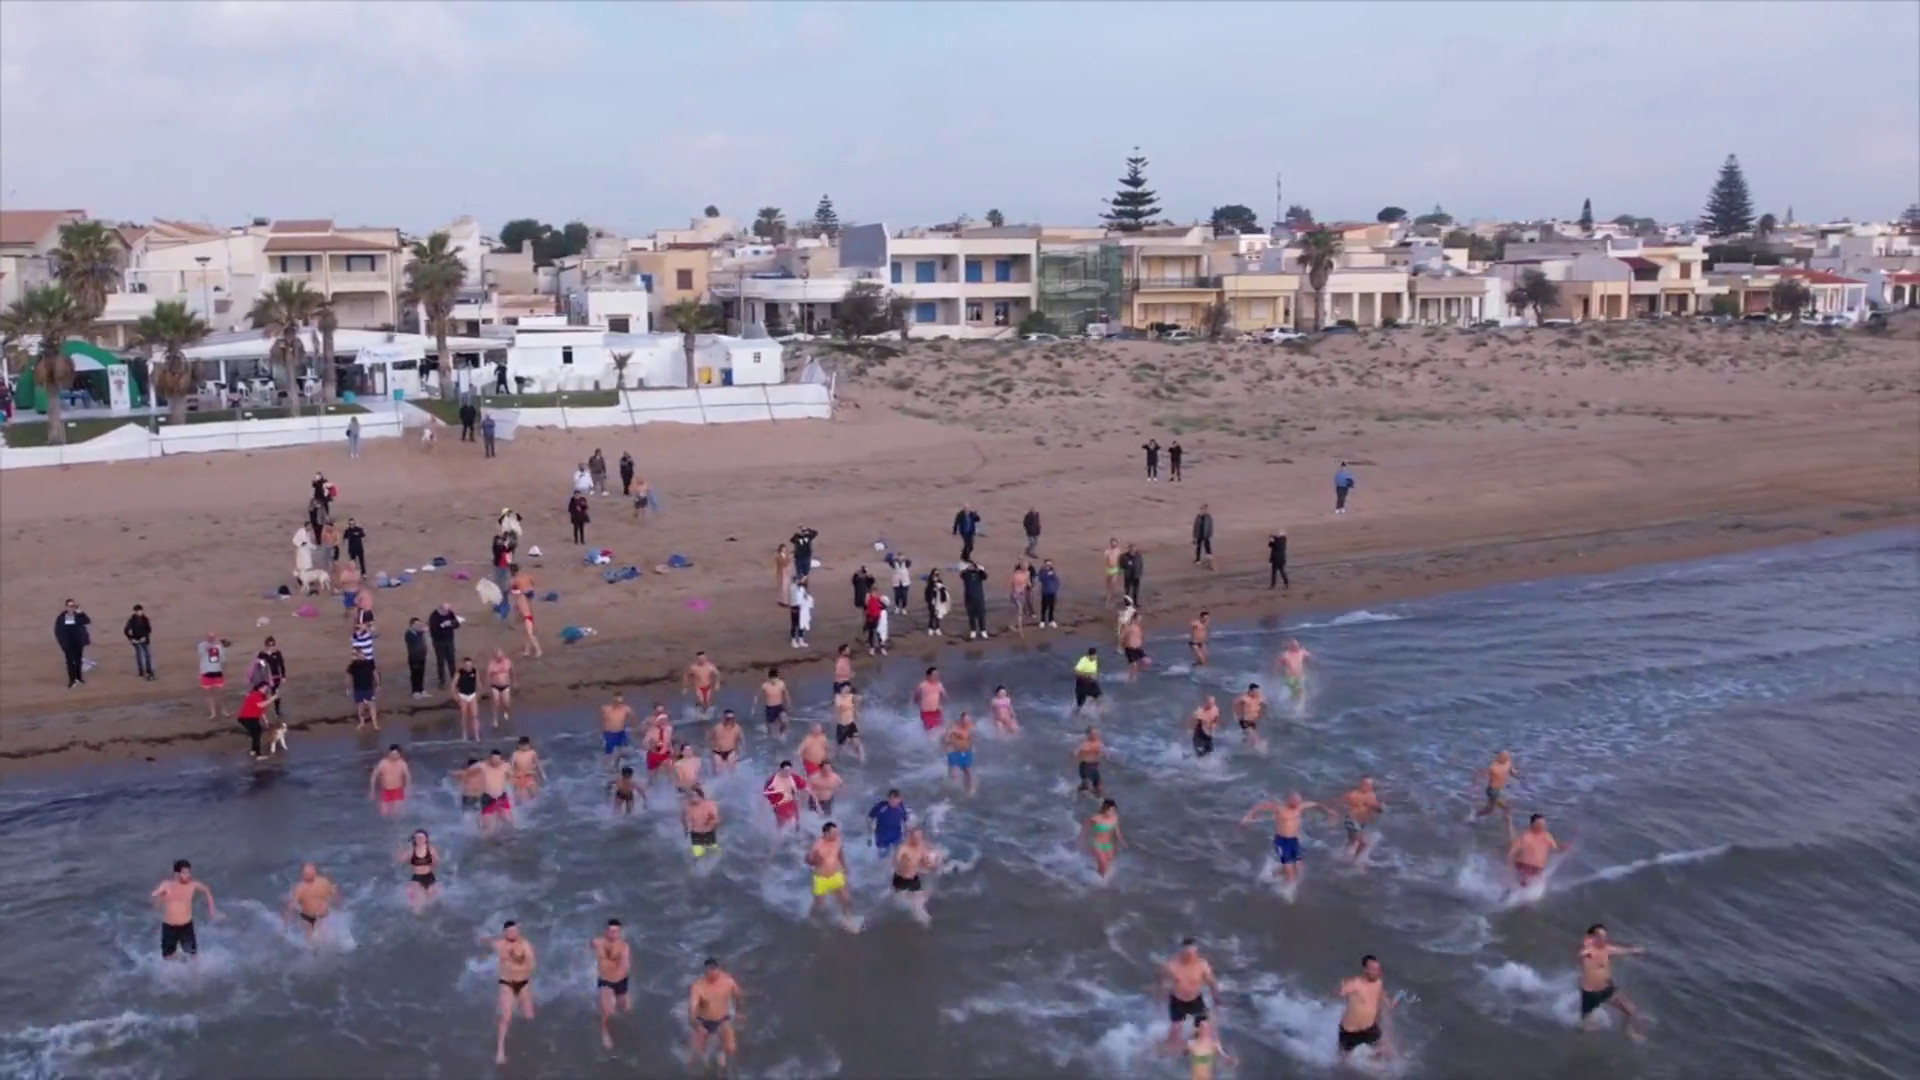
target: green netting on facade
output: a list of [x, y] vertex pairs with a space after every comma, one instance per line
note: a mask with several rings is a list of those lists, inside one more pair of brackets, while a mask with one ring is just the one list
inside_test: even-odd
[[1041, 249], [1038, 258], [1037, 309], [1061, 333], [1080, 333], [1091, 323], [1120, 321], [1123, 294], [1122, 275], [1123, 249], [1117, 244], [1085, 244]]

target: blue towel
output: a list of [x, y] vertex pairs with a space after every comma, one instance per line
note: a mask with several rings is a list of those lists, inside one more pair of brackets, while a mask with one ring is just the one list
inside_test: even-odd
[[673, 568], [687, 568], [693, 565], [691, 560], [684, 555], [676, 554], [672, 554], [668, 557], [666, 565]]
[[583, 630], [576, 626], [569, 625], [562, 628], [559, 634], [562, 643], [571, 644], [583, 639], [586, 635]]
[[501, 620], [505, 620], [508, 616], [510, 609], [509, 603], [504, 599], [492, 609]]
[[543, 596], [542, 600], [546, 602], [556, 602], [560, 600], [560, 593], [556, 591], [550, 591]]
[[448, 558], [441, 556], [435, 556], [431, 561], [432, 565], [436, 567], [445, 567], [448, 563]]

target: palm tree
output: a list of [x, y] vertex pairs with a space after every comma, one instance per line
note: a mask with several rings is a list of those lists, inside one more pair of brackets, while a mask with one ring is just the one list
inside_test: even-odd
[[59, 246], [48, 253], [57, 281], [65, 287], [73, 299], [88, 315], [89, 320], [97, 319], [104, 310], [108, 293], [117, 291], [122, 279], [120, 243], [118, 236], [100, 221], [71, 221], [59, 227]]
[[[208, 324], [191, 311], [184, 301], [159, 301], [151, 314], [141, 317], [135, 327], [135, 343], [149, 350], [149, 367], [154, 371], [153, 386], [168, 399], [170, 423], [184, 424], [188, 396], [194, 385], [194, 371], [184, 356], [184, 350], [206, 338], [210, 332]], [[158, 351], [165, 360], [153, 368], [152, 351]]]
[[32, 368], [37, 387], [45, 403], [48, 444], [62, 445], [66, 442], [60, 394], [72, 380], [73, 364], [61, 349], [69, 338], [82, 332], [92, 324], [93, 318], [63, 285], [54, 284], [29, 290], [24, 297], [0, 315], [0, 335], [12, 341], [28, 337], [38, 337], [37, 356]]
[[697, 336], [702, 333], [710, 333], [719, 326], [720, 320], [715, 308], [688, 297], [667, 307], [664, 313], [675, 329], [682, 333], [686, 366], [685, 370], [686, 386], [690, 388], [697, 386], [696, 363]]
[[451, 374], [451, 358], [447, 343], [450, 318], [460, 290], [465, 283], [466, 270], [446, 231], [432, 233], [426, 241], [414, 243], [411, 248], [412, 261], [406, 268], [407, 284], [404, 301], [422, 307], [429, 330], [436, 339], [436, 367], [442, 398], [452, 399], [454, 389]]
[[337, 395], [337, 372], [334, 352], [335, 340], [334, 335], [338, 328], [337, 316], [329, 299], [324, 301], [316, 313], [314, 320], [318, 333], [321, 353], [321, 409]]
[[1307, 275], [1309, 285], [1315, 296], [1316, 329], [1324, 329], [1326, 324], [1325, 289], [1342, 249], [1340, 235], [1327, 229], [1315, 228], [1305, 233], [1300, 239], [1300, 251], [1296, 259], [1297, 264]]
[[282, 278], [275, 281], [273, 289], [257, 298], [248, 316], [253, 326], [273, 341], [269, 357], [285, 372], [290, 412], [298, 416], [300, 409], [296, 366], [307, 351], [300, 330], [309, 323], [326, 301], [320, 294], [309, 289], [304, 281]]
[[775, 243], [780, 243], [785, 240], [787, 225], [781, 208], [769, 206], [760, 208], [751, 228], [754, 236]]
[[624, 381], [625, 373], [633, 355], [632, 350], [610, 351], [609, 356], [616, 370], [616, 386], [618, 390], [624, 391], [625, 387]]

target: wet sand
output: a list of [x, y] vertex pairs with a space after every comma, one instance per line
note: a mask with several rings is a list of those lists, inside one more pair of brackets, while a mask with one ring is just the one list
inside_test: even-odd
[[[847, 578], [862, 562], [886, 581], [874, 544], [881, 537], [924, 569], [953, 563], [952, 513], [967, 501], [985, 518], [976, 556], [988, 570], [993, 625], [1006, 623], [1005, 582], [1029, 507], [1044, 515], [1041, 549], [1063, 572], [1062, 624], [1101, 621], [1098, 560], [1108, 536], [1139, 543], [1145, 552], [1145, 606], [1154, 635], [1175, 635], [1202, 606], [1231, 622], [1816, 538], [1920, 521], [1920, 356], [1910, 324], [1889, 337], [1693, 327], [1626, 327], [1600, 332], [1469, 335], [1412, 331], [1323, 342], [1307, 353], [1261, 346], [1060, 345], [1052, 347], [921, 345], [888, 362], [841, 361], [842, 408], [835, 420], [728, 428], [528, 432], [491, 461], [447, 435], [433, 452], [377, 443], [356, 463], [337, 447], [8, 473], [0, 490], [0, 769], [137, 760], [237, 736], [232, 720], [208, 721], [194, 681], [193, 640], [211, 630], [231, 639], [235, 682], [265, 634], [277, 635], [292, 671], [287, 716], [297, 728], [346, 723], [346, 634], [337, 599], [317, 598], [320, 618], [292, 618], [292, 603], [262, 597], [290, 579], [292, 538], [316, 466], [342, 487], [335, 520], [353, 516], [369, 531], [370, 570], [396, 573], [440, 555], [479, 576], [494, 515], [508, 504], [525, 514], [538, 587], [563, 596], [538, 608], [548, 656], [515, 664], [522, 707], [591, 701], [607, 686], [664, 684], [704, 648], [740, 683], [766, 665], [812, 662], [859, 633]], [[469, 583], [424, 573], [404, 588], [376, 592], [387, 724], [451, 725], [449, 705], [407, 699], [400, 631], [444, 599], [471, 619], [458, 648], [479, 660], [518, 636], [482, 609]], [[563, 508], [572, 468], [598, 445], [611, 462], [628, 449], [666, 503], [663, 514], [637, 525], [621, 498], [594, 499], [589, 540], [648, 572], [637, 581], [609, 586], [569, 542]], [[771, 551], [802, 521], [818, 529], [814, 650], [792, 651], [775, 594]], [[66, 691], [50, 622], [69, 595], [91, 614], [98, 667], [85, 687]], [[135, 602], [153, 617], [158, 683], [137, 682], [119, 627]], [[1187, 448], [1185, 483], [1144, 483], [1140, 446], [1149, 436]], [[1192, 567], [1188, 529], [1203, 501], [1215, 516], [1217, 573]], [[1292, 591], [1266, 591], [1265, 538], [1278, 527], [1290, 534]], [[1331, 476], [1340, 459], [1353, 459], [1359, 483], [1349, 516], [1332, 515]], [[916, 606], [895, 630], [896, 655], [933, 651]], [[562, 647], [553, 636], [566, 623], [598, 630], [586, 643]], [[691, 556], [693, 569], [654, 574], [670, 552]]]

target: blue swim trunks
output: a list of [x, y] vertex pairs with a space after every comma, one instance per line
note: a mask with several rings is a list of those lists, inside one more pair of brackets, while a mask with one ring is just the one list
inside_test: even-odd
[[1274, 839], [1274, 850], [1280, 864], [1285, 865], [1296, 863], [1300, 861], [1300, 843], [1298, 837], [1287, 837], [1276, 835]]
[[603, 754], [610, 755], [620, 748], [630, 745], [628, 733], [624, 730], [611, 732], [603, 731]]
[[970, 769], [973, 763], [973, 754], [971, 750], [965, 751], [952, 751], [947, 754], [947, 763], [949, 768]]

